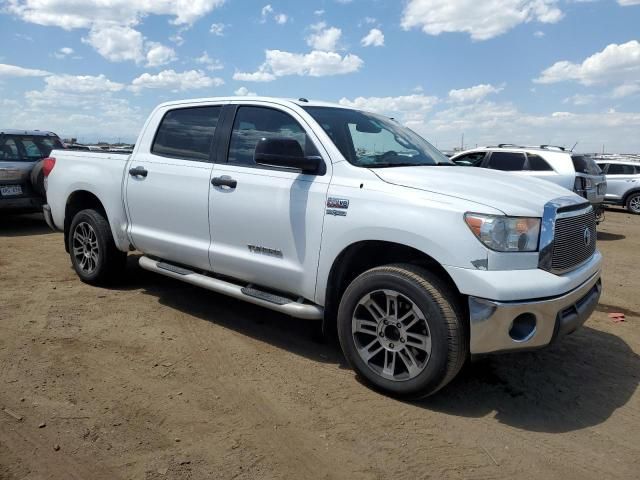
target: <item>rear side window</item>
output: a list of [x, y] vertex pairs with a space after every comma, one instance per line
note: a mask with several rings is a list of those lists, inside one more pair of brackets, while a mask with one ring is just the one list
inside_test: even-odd
[[488, 165], [488, 168], [505, 171], [520, 171], [524, 169], [525, 165], [525, 157], [523, 153], [501, 152], [493, 152], [490, 157]]
[[486, 152], [474, 152], [461, 156], [454, 160], [454, 164], [461, 166], [472, 166], [479, 167], [486, 156]]
[[228, 153], [228, 163], [250, 166], [255, 166], [254, 156], [256, 145], [260, 139], [282, 137], [294, 139], [299, 143], [305, 155], [318, 155], [314, 145], [307, 137], [306, 133], [299, 123], [291, 116], [278, 110], [262, 107], [243, 106], [238, 109], [234, 123]]
[[528, 162], [528, 170], [533, 171], [553, 171], [552, 167], [540, 156], [535, 154], [527, 154]]
[[610, 164], [608, 169], [607, 174], [612, 175], [632, 175], [637, 172], [633, 165], [614, 164]]
[[209, 107], [200, 107], [172, 110], [166, 113], [159, 127], [151, 149], [153, 154], [174, 158], [209, 162], [211, 145], [222, 107], [217, 105]]
[[574, 155], [571, 157], [576, 172], [579, 173], [591, 175], [598, 175], [603, 174], [601, 170], [593, 159], [589, 157], [581, 155]]

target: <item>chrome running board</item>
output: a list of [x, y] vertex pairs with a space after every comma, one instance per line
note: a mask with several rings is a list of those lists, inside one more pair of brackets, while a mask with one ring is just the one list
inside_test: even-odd
[[195, 272], [163, 261], [158, 261], [144, 256], [139, 259], [139, 265], [144, 269], [225, 295], [229, 296], [300, 319], [316, 320], [323, 319], [324, 309], [317, 305], [301, 303], [291, 299], [261, 291], [252, 286], [242, 286]]

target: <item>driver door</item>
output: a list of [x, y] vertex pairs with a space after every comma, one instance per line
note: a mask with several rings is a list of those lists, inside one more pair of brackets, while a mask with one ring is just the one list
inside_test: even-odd
[[299, 142], [306, 155], [319, 155], [319, 141], [296, 112], [286, 107], [245, 103], [228, 107], [231, 127], [222, 150], [218, 154], [213, 170], [210, 200], [210, 261], [214, 271], [246, 282], [269, 287], [313, 299], [331, 164], [325, 155], [323, 172], [317, 175], [304, 174], [297, 170], [259, 165], [254, 162], [254, 153], [258, 141], [263, 138], [292, 138]]

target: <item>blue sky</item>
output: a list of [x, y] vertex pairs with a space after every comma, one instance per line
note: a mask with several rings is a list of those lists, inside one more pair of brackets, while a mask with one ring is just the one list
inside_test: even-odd
[[84, 140], [134, 140], [148, 113], [158, 103], [171, 99], [250, 94], [309, 98], [339, 102], [393, 115], [444, 150], [459, 145], [464, 132], [466, 146], [499, 142], [578, 144], [581, 151], [640, 151], [640, 0], [311, 0], [307, 1], [199, 0], [0, 0], [0, 127], [48, 129]]

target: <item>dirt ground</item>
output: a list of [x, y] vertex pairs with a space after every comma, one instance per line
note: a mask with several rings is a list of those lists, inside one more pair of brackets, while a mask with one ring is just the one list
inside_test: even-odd
[[[38, 216], [0, 217], [0, 479], [307, 479], [540, 478], [585, 479], [638, 478], [640, 470], [640, 217], [610, 209], [597, 239], [605, 256], [604, 293], [600, 306], [584, 328], [545, 351], [489, 357], [467, 368], [453, 383], [435, 397], [416, 403], [404, 403], [373, 392], [357, 381], [335, 345], [318, 342], [311, 324], [286, 317], [140, 270], [131, 254], [128, 275], [118, 288], [102, 289], [82, 284], [72, 270], [59, 233], [51, 233]], [[626, 313], [625, 323], [614, 323], [606, 314], [613, 311]]]

